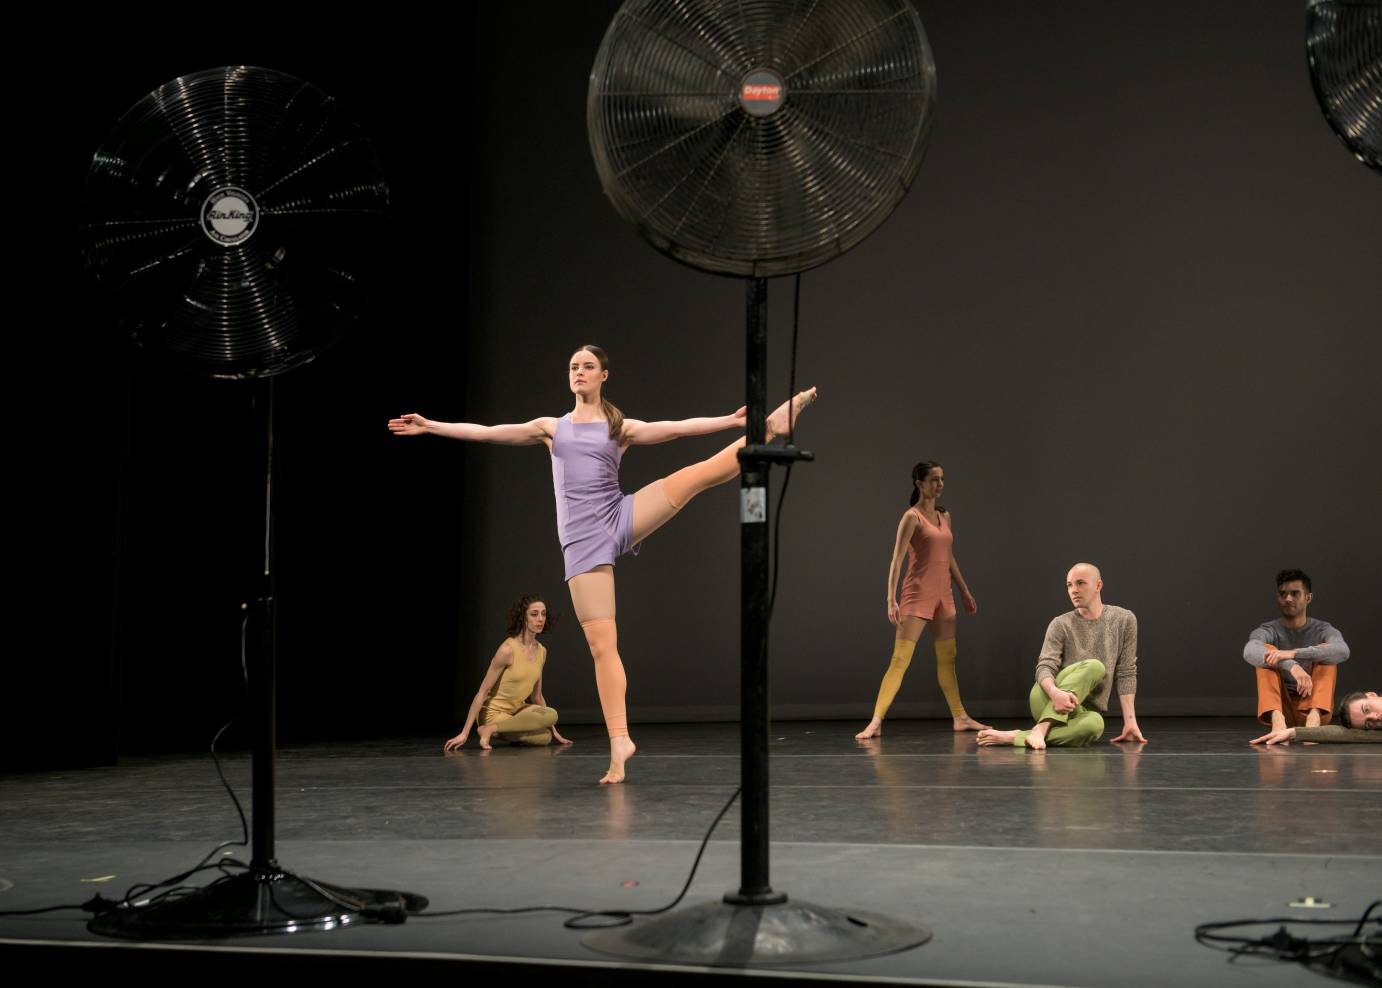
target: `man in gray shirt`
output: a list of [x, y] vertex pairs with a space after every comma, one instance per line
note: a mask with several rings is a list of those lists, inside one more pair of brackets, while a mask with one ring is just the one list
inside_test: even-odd
[[1036, 681], [1028, 698], [1035, 724], [1031, 730], [1010, 731], [984, 730], [976, 735], [978, 744], [1025, 746], [1039, 751], [1050, 746], [1084, 746], [1094, 743], [1102, 735], [1108, 699], [1116, 683], [1123, 716], [1123, 731], [1111, 741], [1146, 741], [1136, 722], [1135, 707], [1137, 651], [1137, 619], [1131, 610], [1102, 603], [1103, 583], [1099, 569], [1090, 563], [1078, 563], [1067, 573], [1066, 590], [1075, 609], [1051, 620], [1036, 668]]
[[1274, 733], [1296, 725], [1313, 728], [1329, 722], [1337, 675], [1337, 665], [1349, 657], [1349, 649], [1341, 634], [1327, 622], [1308, 617], [1308, 606], [1313, 600], [1311, 578], [1301, 570], [1282, 570], [1276, 575], [1277, 602], [1281, 617], [1263, 624], [1253, 631], [1244, 647], [1242, 658], [1255, 668], [1257, 687], [1257, 714], [1260, 722], [1269, 723]]

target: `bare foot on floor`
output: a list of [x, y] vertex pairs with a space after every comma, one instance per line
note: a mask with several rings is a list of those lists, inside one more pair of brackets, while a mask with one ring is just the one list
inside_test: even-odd
[[766, 420], [766, 439], [768, 440], [788, 434], [789, 428], [793, 428], [803, 409], [816, 400], [818, 390], [814, 386], [795, 395], [791, 402], [792, 410], [789, 424], [788, 402], [785, 402], [772, 412]]
[[1320, 727], [1322, 718], [1320, 709], [1312, 708], [1309, 712], [1306, 719], [1305, 726], [1308, 728]]
[[990, 728], [986, 728], [979, 731], [975, 739], [977, 744], [984, 746], [1011, 745], [1018, 732], [1014, 731], [1003, 731]]
[[610, 746], [611, 758], [609, 767], [606, 773], [600, 780], [600, 784], [613, 784], [622, 783], [625, 778], [625, 763], [636, 753], [636, 746], [629, 737], [625, 736], [610, 738]]
[[978, 731], [991, 730], [990, 726], [977, 721], [967, 715], [953, 720], [953, 729], [955, 732]]
[[481, 748], [487, 750], [491, 749], [490, 739], [496, 731], [496, 727], [492, 725], [481, 725], [477, 727], [477, 736]]
[[864, 740], [881, 736], [881, 720], [878, 718], [873, 718], [866, 727], [866, 728], [854, 736], [856, 740]]
[[[1009, 731], [996, 730], [991, 728], [986, 728], [979, 731], [976, 735], [976, 743], [982, 746], [999, 746], [1004, 745], [1011, 746], [1020, 732], [1015, 730]], [[1023, 742], [1031, 749], [1040, 751], [1046, 748], [1044, 733], [1037, 731], [1028, 731]]]

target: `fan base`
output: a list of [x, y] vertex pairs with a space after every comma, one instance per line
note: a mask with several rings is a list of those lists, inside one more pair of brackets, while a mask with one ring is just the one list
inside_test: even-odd
[[323, 931], [366, 922], [402, 923], [408, 914], [424, 910], [429, 900], [413, 893], [339, 887], [278, 871], [250, 871], [204, 888], [194, 893], [143, 907], [120, 907], [90, 920], [88, 930], [99, 935], [129, 939], [197, 939]]
[[682, 909], [646, 923], [587, 934], [581, 942], [595, 951], [628, 959], [727, 967], [832, 962], [879, 956], [918, 946], [932, 939], [931, 931], [872, 912], [839, 910], [802, 901], [791, 901], [776, 905], [741, 906], [719, 901]]

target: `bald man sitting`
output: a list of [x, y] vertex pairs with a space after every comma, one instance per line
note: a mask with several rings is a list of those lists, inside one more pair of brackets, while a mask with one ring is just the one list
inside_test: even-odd
[[1049, 746], [1088, 746], [1101, 738], [1109, 695], [1116, 683], [1123, 716], [1123, 731], [1111, 741], [1146, 741], [1137, 724], [1135, 712], [1137, 649], [1137, 621], [1132, 611], [1102, 602], [1103, 580], [1097, 567], [1089, 563], [1078, 563], [1067, 573], [1066, 590], [1075, 609], [1051, 620], [1036, 668], [1036, 681], [1028, 700], [1036, 722], [1032, 729], [1015, 731], [983, 730], [975, 736], [979, 745], [1009, 745], [1041, 750]]

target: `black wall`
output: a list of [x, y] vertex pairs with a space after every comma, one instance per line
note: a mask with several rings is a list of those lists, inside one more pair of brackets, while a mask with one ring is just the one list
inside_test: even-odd
[[[1141, 711], [1248, 713], [1249, 676], [1237, 654], [1249, 629], [1273, 614], [1271, 574], [1289, 564], [1316, 576], [1316, 614], [1339, 625], [1354, 646], [1344, 685], [1377, 684], [1379, 629], [1371, 599], [1379, 562], [1376, 370], [1382, 309], [1382, 186], [1327, 130], [1311, 91], [1303, 54], [1303, 7], [1294, 3], [920, 3], [940, 78], [940, 114], [917, 186], [877, 234], [845, 258], [804, 276], [799, 379], [822, 390], [800, 433], [819, 461], [796, 470], [787, 501], [773, 664], [777, 715], [864, 716], [891, 647], [882, 602], [888, 554], [914, 460], [944, 462], [960, 560], [981, 608], [960, 622], [961, 681], [972, 712], [1016, 714], [1047, 619], [1065, 608], [1063, 573], [1078, 558], [1104, 567], [1107, 600], [1133, 608], [1141, 618]], [[583, 124], [588, 70], [615, 3], [497, 5], [462, 20], [229, 33], [208, 24], [95, 24], [59, 57], [37, 53], [11, 130], [27, 164], [20, 206], [32, 248], [10, 261], [16, 302], [14, 516], [20, 542], [11, 756], [34, 764], [66, 753], [194, 747], [238, 707], [238, 608], [253, 570], [256, 463], [242, 388], [165, 374], [129, 348], [85, 290], [72, 239], [89, 155], [122, 111], [169, 77], [218, 64], [262, 64], [307, 78], [348, 106], [374, 138], [395, 194], [391, 262], [358, 332], [312, 365], [278, 380], [282, 722], [287, 739], [442, 733], [468, 702], [516, 593], [538, 586], [568, 620], [551, 634], [547, 693], [571, 721], [596, 714], [588, 659], [564, 595], [545, 452], [389, 437], [384, 419], [410, 408], [438, 418], [512, 422], [568, 409], [562, 362], [577, 343], [600, 342], [614, 357], [608, 395], [636, 418], [728, 413], [742, 401], [742, 284], [685, 269], [647, 249], [602, 199]], [[705, 496], [618, 568], [621, 640], [634, 718], [732, 716], [737, 702], [737, 495], [730, 485]], [[622, 474], [627, 491], [720, 447], [730, 434], [631, 451]], [[791, 286], [772, 286], [773, 394], [784, 394]], [[896, 714], [943, 712], [925, 661], [905, 685]]]

